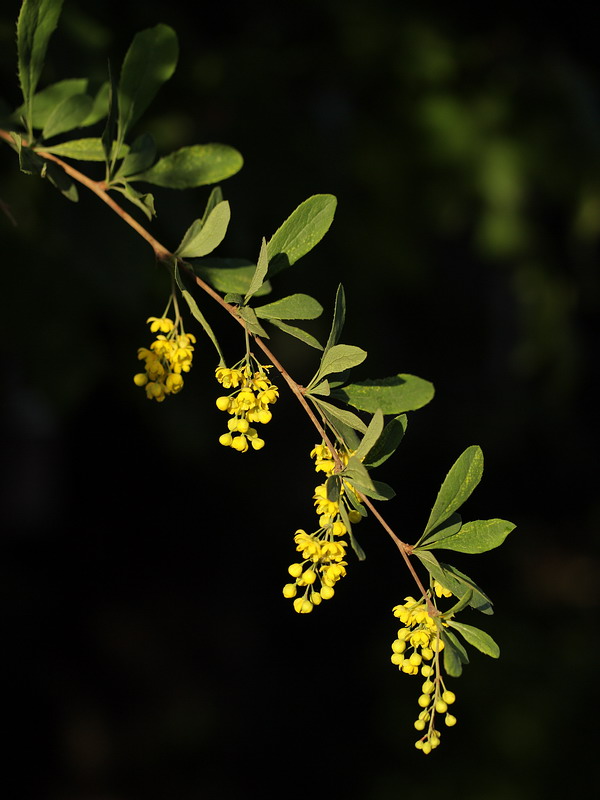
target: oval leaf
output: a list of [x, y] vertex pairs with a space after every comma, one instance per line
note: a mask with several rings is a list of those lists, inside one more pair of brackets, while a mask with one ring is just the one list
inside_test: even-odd
[[309, 198], [297, 207], [271, 238], [268, 244], [268, 250], [271, 276], [294, 263], [312, 249], [323, 237], [331, 225], [335, 212], [337, 201], [333, 195], [321, 194]]
[[466, 575], [450, 565], [439, 562], [431, 552], [419, 550], [413, 550], [415, 554], [432, 576], [459, 599], [463, 598], [466, 591], [470, 589], [472, 593], [469, 605], [482, 613], [489, 615], [493, 614], [492, 602], [475, 583]]
[[460, 531], [462, 524], [462, 516], [454, 511], [447, 519], [434, 529], [427, 535], [423, 534], [415, 546], [415, 549], [435, 549], [437, 541], [447, 537], [452, 536]]
[[471, 554], [482, 553], [493, 549], [501, 545], [510, 532], [516, 527], [513, 523], [500, 519], [470, 521], [466, 523], [456, 531], [453, 526], [441, 531], [426, 541], [425, 545], [426, 549], [444, 549]]
[[[48, 152], [63, 157], [71, 158], [84, 161], [105, 161], [105, 155], [102, 140], [99, 138], [85, 138], [70, 141], [54, 145], [45, 145], [39, 149], [43, 152]], [[127, 145], [121, 145], [119, 158], [126, 156], [129, 149]]]
[[324, 353], [317, 375], [311, 382], [311, 384], [331, 374], [340, 373], [362, 363], [367, 356], [367, 352], [356, 346], [339, 344], [331, 347]]
[[382, 433], [383, 429], [383, 414], [378, 410], [373, 416], [369, 424], [366, 432], [358, 448], [354, 454], [355, 458], [361, 462], [365, 461], [365, 457], [375, 445]]
[[[136, 174], [147, 168], [152, 164], [156, 157], [156, 144], [154, 138], [151, 134], [145, 133], [135, 139], [118, 170], [114, 178]], [[121, 158], [120, 153], [116, 158]]]
[[145, 181], [167, 188], [184, 189], [211, 184], [224, 180], [238, 172], [244, 163], [241, 154], [233, 148], [223, 144], [207, 144], [184, 147], [159, 160], [153, 167], [129, 179], [132, 180]]
[[270, 318], [269, 322], [286, 333], [298, 339], [308, 345], [318, 350], [323, 350], [322, 346], [316, 338], [302, 329], [295, 326], [292, 326], [280, 320], [274, 318]]
[[364, 462], [367, 467], [373, 468], [381, 465], [393, 454], [399, 445], [403, 438], [407, 427], [407, 418], [404, 413], [392, 419], [384, 428], [380, 437], [365, 457]]
[[29, 127], [31, 123], [33, 97], [44, 63], [45, 56], [49, 40], [56, 27], [62, 6], [62, 0], [24, 0], [19, 15], [17, 25], [18, 71], [25, 104], [25, 117]]
[[80, 127], [83, 122], [89, 114], [93, 105], [93, 100], [88, 94], [78, 94], [67, 98], [60, 103], [49, 116], [43, 129], [42, 136], [45, 139], [49, 139], [60, 134], [74, 129]]
[[258, 317], [268, 319], [316, 319], [321, 315], [323, 308], [317, 300], [308, 295], [299, 293], [298, 294], [290, 295], [272, 303], [254, 308]]
[[118, 90], [119, 120], [119, 139], [122, 141], [127, 132], [143, 113], [152, 101], [162, 84], [171, 77], [176, 67], [178, 56], [178, 45], [176, 32], [166, 24], [160, 24], [136, 34], [123, 62]]
[[199, 257], [204, 256], [213, 251], [222, 241], [226, 233], [230, 218], [230, 209], [228, 201], [221, 201], [210, 212], [205, 222], [198, 220], [193, 222], [176, 251], [176, 255], [183, 257]]
[[455, 462], [448, 473], [439, 491], [424, 532], [425, 534], [437, 527], [465, 502], [479, 483], [483, 472], [483, 454], [479, 446], [474, 445], [467, 448]]
[[247, 292], [244, 298], [244, 302], [246, 302], [263, 286], [268, 269], [268, 258], [266, 241], [263, 236], [260, 252], [255, 271], [253, 275]]
[[[367, 428], [364, 422], [356, 415], [349, 411], [344, 410], [319, 398], [314, 397], [313, 400], [320, 410], [322, 410], [327, 418], [331, 417], [335, 420], [338, 420], [347, 426], [364, 434]], [[356, 449], [354, 446], [350, 449]]]
[[430, 402], [434, 395], [434, 385], [428, 381], [409, 374], [400, 374], [388, 378], [362, 381], [345, 386], [336, 391], [336, 396], [356, 408], [373, 413], [379, 408], [385, 414], [392, 414], [396, 415], [420, 408]]
[[[245, 259], [211, 257], [207, 258], [189, 260], [196, 275], [204, 280], [217, 290], [224, 293], [235, 293], [244, 296], [248, 289], [256, 268], [254, 263]], [[270, 291], [270, 285], [267, 281], [254, 296], [266, 294]]]
[[459, 632], [467, 642], [485, 654], [494, 658], [498, 658], [500, 654], [500, 648], [491, 636], [482, 630], [476, 627], [456, 622], [453, 620], [448, 620], [448, 624]]
[[[77, 94], [81, 94], [86, 92], [88, 85], [88, 79], [67, 79], [51, 84], [35, 94], [32, 99], [32, 124], [33, 128], [40, 129], [44, 127], [49, 116], [53, 112], [57, 105], [67, 98]], [[13, 112], [12, 118], [18, 121], [22, 118], [25, 113], [25, 105], [22, 105]]]

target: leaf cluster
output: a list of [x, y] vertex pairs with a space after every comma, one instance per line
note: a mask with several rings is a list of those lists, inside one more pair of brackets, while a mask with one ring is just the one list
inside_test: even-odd
[[[172, 77], [178, 61], [178, 43], [176, 34], [168, 25], [160, 24], [139, 33], [135, 36], [123, 60], [117, 80], [110, 69], [105, 82], [94, 88], [86, 78], [66, 78], [38, 90], [48, 46], [61, 12], [62, 0], [24, 0], [17, 24], [18, 72], [24, 102], [10, 116], [11, 131], [21, 170], [47, 178], [70, 200], [76, 201], [78, 196], [75, 184], [48, 155], [86, 162], [106, 162], [106, 188], [120, 193], [150, 218], [155, 215], [154, 196], [137, 188], [139, 183], [146, 183], [168, 188], [183, 189], [218, 183], [238, 172], [244, 162], [238, 151], [228, 145], [208, 144], [187, 146], [157, 159], [155, 138], [144, 132], [129, 142], [129, 136], [163, 84]], [[96, 136], [82, 136], [81, 132], [103, 122], [103, 130]]]

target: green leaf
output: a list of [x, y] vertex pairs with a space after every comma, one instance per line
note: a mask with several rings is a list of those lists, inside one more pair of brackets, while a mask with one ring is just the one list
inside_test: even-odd
[[32, 126], [32, 101], [43, 67], [47, 48], [50, 38], [56, 27], [62, 6], [62, 0], [24, 0], [19, 14], [17, 26], [18, 71], [25, 107], [25, 118], [28, 131]]
[[202, 219], [204, 225], [210, 214], [216, 206], [224, 200], [223, 194], [221, 189], [218, 185], [211, 190], [206, 206]]
[[445, 629], [441, 632], [441, 637], [445, 645], [443, 653], [444, 668], [449, 677], [459, 677], [462, 672], [462, 665], [469, 663], [468, 655], [465, 649], [454, 634]]
[[467, 590], [471, 589], [473, 593], [469, 605], [484, 614], [493, 614], [492, 602], [475, 583], [466, 575], [450, 565], [439, 562], [431, 552], [414, 549], [414, 553], [423, 564], [430, 574], [459, 599], [463, 597]]
[[31, 149], [22, 145], [22, 140], [21, 135], [13, 132], [11, 135], [15, 144], [19, 159], [19, 164], [21, 171], [27, 174], [37, 175], [43, 178], [47, 178], [66, 198], [74, 202], [78, 202], [78, 194], [76, 186], [72, 179], [65, 173], [63, 169], [53, 162], [45, 159]]
[[122, 66], [118, 90], [119, 124], [118, 140], [122, 142], [127, 132], [145, 111], [160, 88], [174, 73], [178, 57], [178, 45], [176, 33], [172, 28], [164, 24], [160, 24], [136, 34], [127, 52]]
[[365, 465], [370, 468], [378, 467], [385, 462], [396, 450], [403, 438], [407, 427], [407, 418], [405, 413], [390, 420], [383, 430], [381, 435], [373, 447], [367, 454], [364, 460]]
[[409, 411], [418, 409], [430, 402], [434, 395], [434, 387], [430, 382], [409, 374], [401, 374], [387, 378], [361, 381], [342, 387], [336, 391], [336, 396], [340, 399], [358, 409], [373, 413], [379, 408], [385, 414], [399, 414]]
[[485, 654], [493, 658], [498, 658], [500, 654], [500, 648], [491, 636], [482, 630], [476, 627], [457, 622], [453, 620], [448, 620], [448, 625], [457, 630], [469, 644], [473, 646]]
[[56, 106], [54, 110], [50, 115], [43, 129], [42, 134], [42, 139], [50, 139], [58, 135], [79, 127], [91, 111], [93, 104], [92, 98], [86, 94], [80, 94], [69, 97]]
[[23, 141], [20, 134], [12, 132], [11, 135], [16, 147], [19, 159], [19, 167], [21, 171], [26, 174], [35, 175], [45, 177], [47, 168], [48, 162], [30, 148], [23, 145]]
[[507, 536], [516, 526], [511, 522], [500, 519], [491, 519], [487, 520], [478, 520], [465, 523], [458, 531], [454, 531], [450, 528], [437, 533], [434, 539], [428, 536], [425, 546], [429, 549], [444, 549], [471, 554], [482, 553], [493, 549], [501, 545]]
[[187, 290], [183, 289], [182, 294], [183, 298], [185, 299], [192, 314], [200, 323], [218, 352], [220, 366], [224, 366], [225, 362], [222, 352], [215, 335], [211, 327], [200, 310], [194, 297]]
[[313, 401], [324, 414], [340, 421], [351, 428], [364, 434], [367, 428], [364, 422], [356, 415], [348, 411], [340, 409], [336, 406], [324, 401], [320, 398], [312, 397]]
[[460, 531], [462, 524], [462, 516], [457, 512], [453, 512], [448, 519], [435, 528], [428, 534], [422, 534], [420, 538], [413, 549], [435, 549], [437, 541], [448, 536], [452, 536]]
[[322, 346], [315, 337], [303, 330], [295, 326], [292, 326], [280, 320], [279, 320], [273, 318], [268, 320], [270, 323], [289, 335], [301, 341], [307, 345], [319, 350], [323, 350]]
[[367, 356], [367, 352], [360, 348], [352, 345], [338, 344], [334, 345], [324, 352], [319, 368], [315, 376], [309, 384], [309, 387], [318, 382], [328, 375], [340, 373], [362, 363]]
[[368, 514], [366, 507], [360, 502], [357, 496], [354, 492], [347, 492], [345, 496], [354, 510], [358, 511], [362, 518], [366, 518]]
[[442, 617], [447, 620], [453, 616], [461, 611], [469, 605], [473, 595], [472, 589], [468, 589], [460, 600], [454, 605], [449, 609], [443, 613]]
[[467, 448], [455, 462], [448, 473], [439, 491], [424, 532], [425, 534], [437, 527], [465, 502], [479, 483], [483, 472], [483, 454], [479, 446], [474, 445]]
[[373, 416], [367, 428], [367, 430], [357, 450], [355, 451], [354, 456], [358, 461], [363, 462], [366, 456], [375, 445], [382, 433], [383, 429], [383, 414], [378, 409]]
[[[53, 145], [44, 145], [39, 148], [41, 152], [45, 152], [52, 153], [61, 157], [71, 158], [84, 161], [105, 161], [105, 154], [101, 138], [84, 138]], [[129, 149], [127, 145], [122, 145], [119, 156], [122, 157], [126, 155]]]
[[244, 299], [245, 303], [260, 289], [264, 282], [268, 269], [268, 260], [266, 239], [263, 236], [260, 252], [255, 271]]
[[104, 150], [107, 167], [106, 176], [108, 180], [113, 177], [114, 167], [118, 156], [117, 155], [123, 142], [123, 135], [117, 142], [118, 92], [109, 61], [108, 66], [108, 96], [107, 100], [108, 112], [101, 138], [102, 144]]
[[201, 325], [213, 344], [219, 356], [219, 366], [225, 366], [225, 360], [217, 339], [210, 325], [200, 310], [195, 299], [191, 293], [184, 288], [176, 258], [173, 258], [170, 265], [175, 281], [193, 316]]
[[73, 180], [64, 171], [60, 166], [52, 162], [47, 162], [47, 168], [45, 177], [69, 200], [73, 202], [78, 202], [78, 192], [77, 187]]
[[347, 530], [351, 546], [359, 561], [364, 561], [366, 558], [366, 554], [356, 539], [353, 533], [352, 525], [350, 521], [348, 513], [343, 502], [340, 506], [340, 514], [342, 518], [342, 521]]
[[145, 194], [138, 192], [128, 183], [126, 182], [120, 185], [116, 184], [110, 188], [121, 193], [133, 204], [141, 210], [150, 221], [156, 214], [154, 204], [154, 199], [153, 195], [148, 193]]
[[342, 478], [337, 474], [329, 476], [325, 482], [327, 499], [331, 502], [338, 503], [340, 496], [342, 485]]
[[237, 312], [239, 316], [244, 322], [246, 327], [250, 333], [265, 338], [269, 338], [267, 333], [260, 324], [253, 309], [248, 306], [242, 306], [238, 308]]
[[310, 394], [315, 395], [320, 395], [326, 397], [330, 395], [330, 389], [328, 381], [325, 379], [315, 387], [311, 390]]
[[270, 264], [270, 276], [293, 264], [312, 249], [323, 237], [331, 225], [335, 212], [337, 201], [333, 195], [325, 194], [312, 196], [298, 206], [280, 227], [271, 238], [268, 244], [268, 252]]
[[175, 253], [178, 256], [183, 258], [204, 256], [213, 251], [221, 242], [225, 236], [230, 219], [230, 209], [228, 201], [222, 201], [213, 208], [205, 222], [201, 219], [194, 221], [187, 231]]
[[[225, 258], [210, 257], [210, 258], [188, 260], [196, 275], [204, 280], [218, 291], [225, 293], [229, 292], [244, 295], [247, 291], [256, 268], [255, 264], [247, 259]], [[270, 290], [270, 285], [267, 281], [254, 296], [266, 295]]]
[[81, 124], [82, 127], [87, 127], [95, 124], [107, 116], [109, 108], [110, 92], [110, 85], [108, 81], [105, 81], [100, 87], [93, 100], [92, 110]]
[[149, 182], [163, 187], [177, 189], [186, 189], [216, 183], [229, 178], [240, 170], [243, 164], [243, 160], [241, 154], [233, 148], [226, 145], [214, 144], [195, 145], [182, 148], [162, 158], [151, 168], [134, 176], [132, 180]]
[[281, 320], [292, 319], [317, 319], [321, 314], [323, 309], [319, 302], [310, 296], [305, 294], [298, 293], [280, 299], [271, 303], [254, 308], [258, 317], [266, 319], [277, 319]]
[[329, 350], [333, 346], [337, 344], [339, 340], [345, 321], [346, 308], [345, 293], [342, 284], [339, 284], [337, 289], [336, 294], [332, 324], [325, 350]]
[[[59, 81], [48, 86], [33, 96], [32, 101], [32, 128], [39, 129], [44, 127], [49, 117], [60, 103], [71, 96], [85, 93], [88, 86], [88, 80], [75, 78]], [[26, 107], [24, 103], [11, 116], [18, 121], [26, 114]]]
[[378, 500], [387, 500], [395, 496], [395, 492], [389, 485], [382, 482], [372, 480], [367, 470], [354, 454], [349, 460], [346, 467], [340, 474], [344, 480], [347, 480], [355, 489], [363, 494]]
[[[125, 156], [114, 178], [125, 177], [135, 174], [149, 167], [156, 157], [156, 143], [153, 136], [148, 133], [144, 133], [135, 139]], [[122, 157], [120, 153], [117, 158]]]

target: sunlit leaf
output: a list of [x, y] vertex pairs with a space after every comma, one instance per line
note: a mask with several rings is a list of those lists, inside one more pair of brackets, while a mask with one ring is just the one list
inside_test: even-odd
[[270, 318], [267, 321], [289, 335], [318, 350], [323, 350], [322, 346], [316, 338], [302, 329], [295, 326], [292, 326], [281, 320]]
[[57, 105], [53, 111], [48, 117], [43, 129], [42, 134], [43, 139], [49, 139], [61, 134], [79, 127], [91, 111], [93, 104], [92, 98], [86, 94], [78, 94], [67, 98]]
[[467, 448], [455, 462], [448, 473], [439, 491], [424, 532], [425, 534], [437, 527], [465, 502], [479, 483], [483, 472], [483, 454], [479, 446], [474, 445]]
[[298, 293], [280, 299], [271, 303], [254, 308], [258, 317], [266, 319], [277, 319], [281, 320], [292, 319], [314, 319], [319, 317], [323, 310], [319, 302], [310, 296], [305, 294]]
[[448, 624], [460, 633], [466, 641], [486, 655], [494, 658], [498, 658], [500, 654], [500, 648], [491, 636], [484, 631], [476, 627], [462, 623], [459, 623], [454, 620], [448, 620]]
[[222, 241], [225, 236], [230, 219], [230, 209], [228, 201], [222, 201], [212, 209], [205, 222], [201, 219], [194, 221], [188, 229], [176, 251], [176, 255], [182, 258], [202, 257], [212, 252]]
[[239, 152], [233, 148], [223, 144], [207, 144], [184, 147], [160, 159], [151, 168], [132, 177], [132, 180], [149, 182], [163, 187], [177, 189], [186, 189], [216, 183], [229, 178], [240, 170], [243, 164], [243, 159]]
[[50, 38], [56, 27], [62, 6], [62, 0], [23, 0], [17, 24], [18, 73], [24, 101], [27, 126], [31, 127], [32, 107], [32, 102], [43, 67], [47, 48]]
[[336, 392], [337, 397], [358, 409], [374, 413], [378, 408], [385, 414], [399, 414], [409, 411], [418, 409], [430, 402], [434, 395], [434, 385], [428, 381], [409, 374], [400, 374], [387, 378], [372, 380], [368, 379], [341, 387]]
[[268, 260], [266, 240], [263, 238], [258, 260], [257, 263], [256, 268], [251, 280], [250, 285], [245, 295], [244, 302], [246, 302], [260, 289], [264, 282], [268, 269]]
[[[39, 148], [41, 152], [47, 152], [62, 157], [85, 161], [105, 161], [105, 155], [101, 138], [84, 138], [53, 145], [44, 145]], [[127, 145], [122, 145], [120, 152], [120, 157], [126, 156], [129, 149]]]
[[323, 237], [331, 225], [335, 212], [337, 201], [333, 195], [323, 194], [310, 197], [298, 206], [274, 234], [268, 243], [268, 250], [270, 265], [270, 276], [291, 265], [311, 250]]
[[500, 519], [490, 519], [488, 520], [479, 520], [467, 522], [456, 530], [452, 526], [447, 529], [436, 529], [435, 536], [428, 536], [423, 546], [429, 549], [444, 549], [471, 554], [482, 553], [494, 549], [502, 544], [510, 532], [514, 530], [516, 526], [511, 522]]
[[390, 420], [383, 430], [380, 437], [364, 459], [365, 466], [373, 468], [379, 466], [385, 462], [396, 450], [403, 438], [407, 427], [407, 418], [404, 413]]
[[118, 139], [122, 141], [127, 132], [145, 111], [162, 85], [171, 77], [176, 67], [178, 56], [178, 45], [176, 32], [166, 24], [159, 24], [136, 34], [127, 52], [122, 66], [118, 88], [119, 128], [120, 133]]

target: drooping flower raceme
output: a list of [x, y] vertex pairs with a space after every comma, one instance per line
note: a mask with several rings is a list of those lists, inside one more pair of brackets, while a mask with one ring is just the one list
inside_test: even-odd
[[134, 381], [137, 386], [144, 387], [148, 398], [161, 402], [169, 395], [178, 393], [183, 388], [184, 382], [182, 373], [190, 371], [196, 339], [193, 334], [185, 333], [181, 319], [175, 323], [168, 316], [159, 317], [151, 317], [147, 320], [152, 333], [158, 334], [149, 348], [138, 348], [138, 359], [144, 362], [145, 371], [134, 375]]
[[[397, 638], [392, 644], [391, 662], [404, 674], [424, 677], [418, 702], [421, 710], [414, 724], [416, 731], [424, 731], [423, 736], [415, 742], [415, 746], [427, 755], [440, 744], [440, 733], [435, 727], [436, 714], [443, 715], [446, 726], [453, 727], [456, 723], [456, 717], [447, 710], [455, 701], [455, 694], [447, 689], [441, 673], [440, 654], [444, 648], [444, 642], [441, 637], [439, 625], [444, 626], [444, 620], [437, 621], [429, 613], [427, 604], [424, 599], [418, 600], [412, 597], [406, 597], [404, 603], [393, 608], [393, 613], [403, 625], [398, 631]], [[452, 595], [442, 585], [434, 580], [434, 592], [439, 597]], [[432, 591], [427, 594], [431, 600]]]
[[218, 442], [240, 452], [245, 452], [251, 447], [255, 450], [261, 450], [266, 441], [259, 437], [254, 424], [267, 424], [273, 418], [269, 407], [278, 400], [278, 388], [273, 384], [268, 376], [269, 365], [262, 365], [249, 353], [245, 358], [233, 368], [218, 367], [215, 374], [218, 381], [225, 389], [231, 389], [230, 394], [217, 397], [216, 404], [219, 410], [227, 412], [230, 416], [227, 426], [229, 431], [221, 435]]
[[[336, 583], [346, 575], [346, 551], [348, 544], [344, 537], [348, 532], [341, 515], [340, 504], [345, 502], [344, 492], [355, 491], [349, 484], [342, 482], [338, 499], [334, 500], [328, 498], [326, 482], [317, 486], [313, 498], [316, 512], [319, 518], [319, 528], [310, 534], [302, 529], [297, 530], [294, 539], [297, 551], [303, 559], [290, 565], [287, 572], [295, 579], [293, 583], [287, 583], [283, 588], [284, 597], [292, 599], [294, 610], [299, 613], [310, 613], [315, 605], [333, 597]], [[328, 477], [334, 474], [336, 463], [328, 447], [324, 444], [316, 445], [311, 452], [311, 457], [315, 458], [315, 471], [324, 473]], [[352, 522], [357, 522], [361, 515], [353, 509], [348, 512], [348, 519]], [[347, 463], [348, 457], [347, 453], [336, 453], [338, 460], [342, 465]]]

